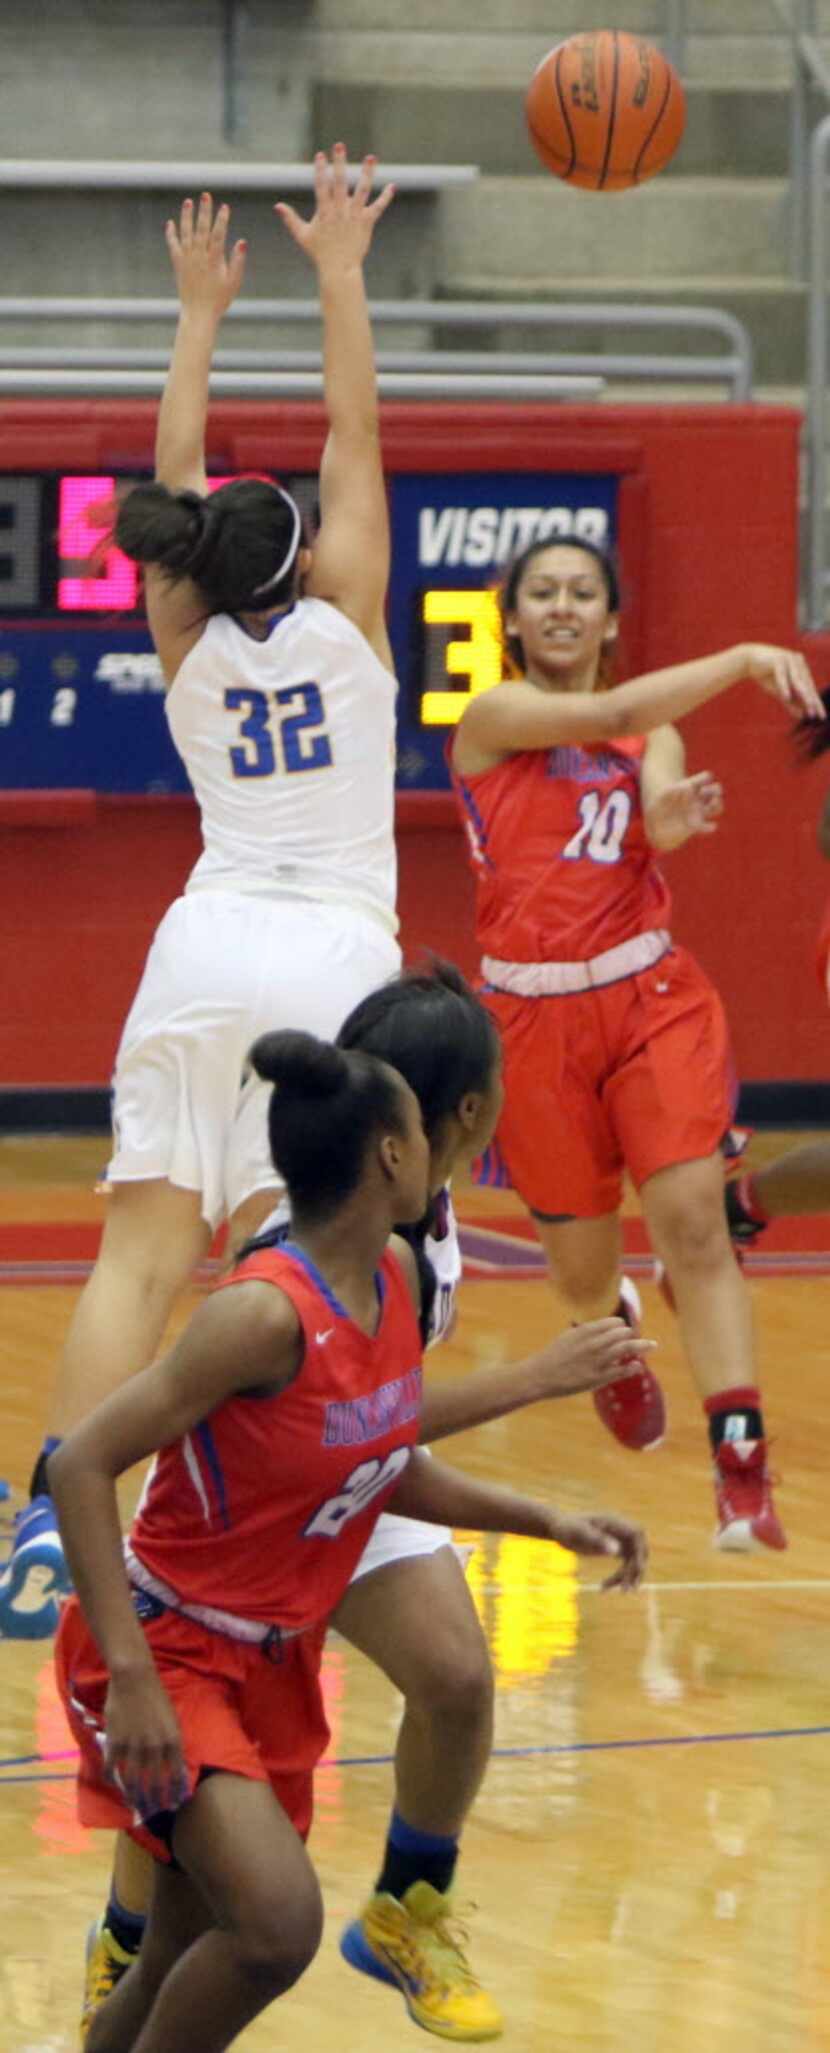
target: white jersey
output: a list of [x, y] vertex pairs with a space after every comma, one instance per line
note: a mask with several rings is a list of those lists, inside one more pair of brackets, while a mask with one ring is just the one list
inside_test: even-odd
[[319, 599], [299, 599], [288, 612], [275, 618], [266, 640], [259, 640], [228, 614], [213, 617], [180, 668], [165, 702], [169, 727], [200, 807], [204, 848], [185, 889], [336, 899], [374, 912], [395, 933], [396, 864], [394, 834], [395, 681], [356, 626], [340, 610]]
[[[426, 1347], [430, 1348], [445, 1338], [454, 1321], [456, 1293], [462, 1277], [463, 1264], [456, 1216], [452, 1203], [449, 1186], [444, 1186], [433, 1201], [436, 1232], [424, 1235], [423, 1248], [435, 1276], [435, 1293], [431, 1307]], [[284, 1196], [259, 1228], [257, 1238], [281, 1229], [289, 1230], [291, 1216], [288, 1201]]]
[[452, 1203], [449, 1188], [445, 1187], [434, 1202], [436, 1233], [425, 1236], [424, 1251], [435, 1273], [436, 1289], [430, 1316], [430, 1326], [426, 1346], [431, 1347], [446, 1337], [455, 1319], [455, 1298], [462, 1275], [462, 1258], [456, 1217]]

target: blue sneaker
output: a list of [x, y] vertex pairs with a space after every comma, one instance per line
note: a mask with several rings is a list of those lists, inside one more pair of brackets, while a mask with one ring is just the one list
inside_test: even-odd
[[34, 1498], [16, 1519], [12, 1552], [0, 1575], [0, 1638], [36, 1640], [49, 1637], [56, 1631], [59, 1615], [59, 1597], [72, 1588], [58, 1527], [54, 1503], [46, 1494]]

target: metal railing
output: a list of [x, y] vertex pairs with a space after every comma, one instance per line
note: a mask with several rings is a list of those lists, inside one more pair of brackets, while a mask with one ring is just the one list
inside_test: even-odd
[[[811, 131], [813, 97], [818, 93], [830, 106], [830, 63], [818, 39], [817, 0], [768, 0], [771, 10], [789, 37], [791, 56], [790, 135], [789, 148], [790, 224], [789, 245], [792, 276], [807, 281], [806, 453], [807, 457], [806, 522], [803, 579], [805, 625], [812, 631], [825, 626], [830, 585], [825, 534], [828, 474], [826, 401], [828, 366], [827, 303], [827, 191], [830, 114], [825, 115]], [[687, 0], [675, 0], [676, 28], [682, 47], [688, 24]]]
[[[609, 378], [723, 385], [734, 403], [745, 402], [752, 394], [752, 348], [747, 330], [733, 314], [714, 308], [570, 302], [552, 304], [518, 301], [378, 300], [370, 303], [375, 328], [408, 325], [491, 330], [513, 325], [549, 333], [559, 328], [591, 327], [597, 330], [671, 330], [708, 336], [722, 345], [710, 354], [690, 355], [685, 351], [538, 352], [517, 350], [378, 350], [379, 388], [390, 397], [594, 397]], [[94, 343], [75, 350], [34, 345], [0, 349], [0, 393], [159, 392], [167, 359], [161, 350], [138, 351]], [[216, 393], [306, 395], [322, 390], [320, 351], [219, 350], [211, 386]], [[176, 299], [105, 299], [0, 297], [0, 326], [13, 321], [108, 322], [174, 321], [179, 310]], [[238, 299], [229, 310], [230, 321], [307, 324], [320, 322], [316, 299]]]
[[811, 93], [818, 91], [830, 105], [830, 68], [816, 40], [817, 0], [776, 0], [790, 14], [793, 48], [793, 87], [791, 107], [791, 247], [795, 275], [807, 277], [807, 337], [806, 442], [807, 464], [805, 556], [803, 577], [805, 624], [811, 632], [825, 626], [828, 577], [825, 531], [827, 486], [826, 397], [828, 353], [827, 342], [826, 209], [827, 155], [830, 144], [830, 114], [819, 121], [808, 140]]
[[[312, 165], [296, 162], [199, 160], [89, 159], [34, 159], [0, 160], [0, 189], [144, 190], [264, 192], [277, 194], [313, 190], [314, 172]], [[378, 163], [374, 177], [379, 186], [391, 181], [399, 192], [429, 193], [473, 183], [480, 175], [476, 164]], [[357, 175], [356, 165], [349, 168], [353, 180]]]

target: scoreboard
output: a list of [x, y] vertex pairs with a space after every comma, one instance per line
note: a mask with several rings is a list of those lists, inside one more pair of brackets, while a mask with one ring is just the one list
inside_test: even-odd
[[[83, 789], [112, 793], [166, 794], [188, 791], [186, 776], [169, 736], [163, 708], [163, 681], [143, 614], [140, 573], [109, 539], [118, 500], [146, 471], [122, 468], [94, 471], [25, 469], [0, 473], [0, 785], [8, 790]], [[388, 621], [399, 685], [397, 783], [406, 790], [437, 790], [448, 784], [444, 753], [447, 735], [471, 696], [499, 680], [501, 656], [495, 588], [508, 560], [536, 538], [584, 538], [603, 544], [616, 541], [618, 477], [613, 470], [505, 469], [394, 470], [389, 479], [392, 554]], [[316, 493], [316, 472], [280, 473], [309, 513]]]

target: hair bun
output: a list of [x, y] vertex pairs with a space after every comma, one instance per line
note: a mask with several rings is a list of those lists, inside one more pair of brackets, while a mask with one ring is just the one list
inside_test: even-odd
[[250, 1050], [249, 1061], [259, 1076], [275, 1085], [289, 1085], [311, 1096], [328, 1097], [340, 1092], [349, 1081], [349, 1065], [343, 1052], [331, 1044], [302, 1031], [286, 1029], [266, 1033], [259, 1037]]

